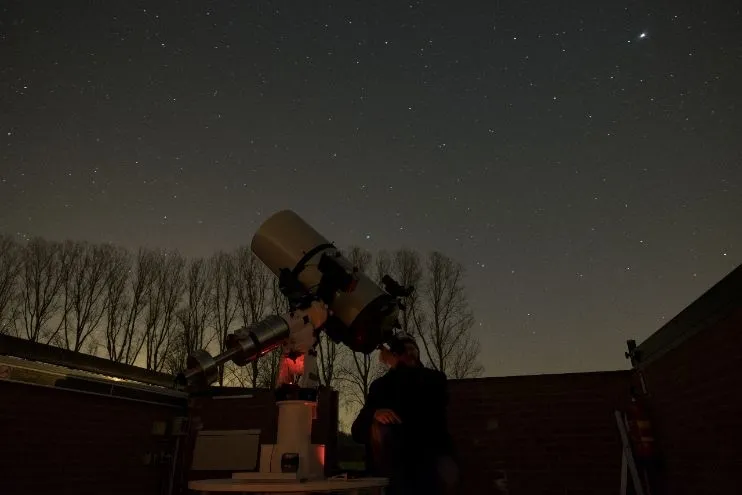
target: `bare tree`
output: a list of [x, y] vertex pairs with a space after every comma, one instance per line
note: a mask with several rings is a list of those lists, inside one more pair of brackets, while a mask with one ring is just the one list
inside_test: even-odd
[[[172, 375], [176, 375], [184, 369], [189, 354], [187, 351], [186, 332], [181, 330], [175, 333], [172, 340], [172, 344], [168, 352], [164, 357], [164, 360], [162, 368], [164, 372]], [[179, 316], [181, 313], [179, 310]]]
[[0, 238], [0, 334], [9, 333], [13, 330], [16, 318], [16, 312], [18, 281], [21, 270], [22, 254], [21, 247], [9, 236], [2, 235]]
[[157, 359], [157, 354], [156, 350], [158, 338], [158, 331], [160, 327], [163, 314], [163, 306], [164, 300], [162, 283], [165, 277], [164, 273], [166, 261], [164, 253], [158, 251], [146, 250], [142, 260], [144, 266], [149, 266], [144, 291], [145, 310], [143, 314], [143, 343], [145, 351], [145, 360], [147, 369], [154, 369]]
[[176, 319], [176, 313], [181, 301], [184, 287], [184, 259], [176, 252], [157, 251], [148, 253], [154, 260], [153, 272], [146, 290], [147, 307], [145, 321], [145, 331], [146, 365], [147, 369], [161, 371], [165, 365], [167, 356], [171, 348], [175, 343], [176, 336], [174, 330]]
[[58, 246], [57, 266], [60, 280], [60, 285], [56, 299], [55, 306], [55, 313], [54, 317], [57, 322], [56, 328], [46, 336], [46, 342], [60, 347], [67, 348], [66, 338], [71, 324], [69, 316], [73, 303], [74, 280], [79, 260], [83, 255], [83, 244], [74, 242], [68, 240]]
[[271, 388], [275, 387], [279, 372], [282, 356], [282, 349], [279, 347], [261, 357], [258, 363], [258, 378], [255, 386], [259, 388]]
[[433, 252], [428, 256], [426, 279], [412, 314], [416, 333], [422, 343], [422, 353], [429, 365], [453, 378], [461, 378], [477, 376], [484, 370], [477, 360], [479, 351], [478, 341], [471, 334], [474, 319], [464, 289], [464, 267], [450, 258], [438, 252]]
[[380, 283], [384, 276], [387, 275], [395, 276], [393, 272], [393, 258], [388, 251], [382, 250], [376, 256], [374, 262], [373, 270], [371, 274], [371, 277], [375, 282]]
[[376, 352], [367, 355], [353, 352], [340, 361], [340, 365], [338, 369], [337, 380], [343, 393], [346, 408], [352, 409], [356, 409], [363, 406], [367, 399], [371, 383], [383, 373], [383, 369], [378, 361], [378, 353]]
[[404, 287], [413, 287], [414, 289], [410, 295], [404, 299], [405, 310], [400, 313], [399, 319], [401, 328], [405, 333], [414, 333], [413, 315], [418, 304], [419, 296], [418, 288], [422, 281], [423, 272], [421, 259], [418, 252], [410, 249], [400, 249], [394, 253], [391, 274], [398, 283]]
[[148, 291], [151, 285], [151, 280], [156, 274], [156, 257], [149, 251], [139, 248], [137, 255], [135, 271], [129, 271], [128, 279], [130, 288], [124, 301], [121, 325], [121, 330], [108, 338], [108, 353], [110, 359], [128, 364], [134, 364], [139, 356], [144, 345], [145, 340], [144, 329], [144, 321], [147, 316], [144, 311], [147, 305]]
[[340, 346], [329, 338], [324, 332], [319, 337], [318, 347], [318, 355], [320, 380], [322, 384], [329, 387], [333, 386], [336, 379], [337, 369], [339, 364], [339, 354], [342, 353]]
[[244, 326], [248, 326], [263, 319], [270, 304], [269, 292], [271, 285], [272, 275], [265, 266], [248, 247], [240, 247], [235, 255], [237, 276], [235, 280], [236, 295], [239, 314]]
[[213, 332], [209, 332], [213, 309], [212, 304], [213, 282], [210, 272], [210, 265], [204, 258], [197, 258], [189, 261], [185, 283], [185, 305], [176, 311], [176, 334], [173, 340], [173, 345], [169, 351], [165, 365], [165, 370], [173, 374], [185, 369], [187, 357], [196, 351], [207, 347], [214, 338]]
[[61, 337], [62, 343], [65, 348], [75, 351], [80, 351], [87, 340], [96, 329], [104, 315], [106, 297], [107, 279], [111, 274], [110, 266], [113, 259], [113, 250], [107, 245], [93, 245], [86, 243], [80, 243], [70, 246], [70, 255], [65, 266], [65, 294], [64, 331]]
[[127, 251], [121, 248], [111, 248], [111, 257], [106, 278], [105, 289], [103, 296], [105, 309], [105, 329], [106, 351], [109, 359], [119, 362], [123, 360], [125, 338], [127, 329], [126, 324], [130, 301], [126, 290], [132, 271], [132, 262], [131, 257]]
[[270, 307], [272, 314], [283, 314], [288, 313], [290, 306], [288, 298], [281, 292], [278, 277], [271, 277], [270, 297], [271, 295], [270, 303]]
[[479, 340], [470, 333], [467, 333], [458, 344], [458, 349], [450, 355], [450, 364], [448, 373], [451, 377], [456, 379], [477, 377], [481, 376], [484, 370], [483, 365], [478, 361], [481, 349]]
[[[243, 246], [238, 249], [236, 254], [237, 274], [235, 283], [237, 302], [242, 323], [245, 327], [257, 323], [265, 317], [270, 302], [269, 291], [271, 284], [272, 275], [267, 268], [254, 254], [249, 247]], [[249, 375], [251, 387], [257, 388], [261, 369], [259, 357], [251, 363]], [[244, 374], [246, 370], [242, 369], [240, 373]]]
[[[389, 275], [403, 287], [411, 286], [417, 289], [422, 280], [422, 262], [418, 252], [410, 249], [403, 248], [391, 253], [380, 251], [375, 258], [373, 278], [379, 284], [385, 275]], [[419, 298], [417, 290], [414, 290], [404, 301], [405, 311], [400, 312], [399, 320], [402, 331], [409, 333], [414, 333], [413, 319], [412, 314]]]
[[350, 263], [361, 272], [366, 273], [371, 266], [372, 254], [367, 250], [358, 246], [353, 246], [343, 253]]
[[[258, 364], [259, 368], [257, 386], [264, 388], [274, 388], [279, 372], [282, 355], [282, 349], [278, 348], [261, 357]], [[286, 314], [289, 310], [289, 301], [280, 290], [277, 277], [272, 277], [270, 295], [271, 298], [270, 307], [272, 314]]]
[[[275, 387], [279, 369], [281, 365], [282, 350], [280, 347], [260, 357], [260, 359], [253, 361], [257, 366], [246, 366], [242, 368], [233, 367], [231, 366], [227, 368], [233, 381], [243, 387], [264, 388], [271, 388]], [[289, 310], [289, 301], [283, 294], [279, 288], [278, 279], [268, 274], [270, 280], [269, 287], [269, 298], [268, 310], [273, 314], [286, 314]]]
[[21, 273], [20, 302], [21, 322], [23, 326], [23, 334], [25, 338], [33, 342], [39, 341], [44, 335], [49, 333], [47, 325], [57, 312], [57, 298], [63, 279], [60, 274], [60, 260], [62, 249], [58, 243], [50, 242], [40, 238], [35, 238], [28, 242], [23, 251]]
[[[220, 353], [225, 347], [226, 338], [234, 321], [237, 309], [235, 289], [235, 264], [233, 256], [227, 253], [219, 252], [211, 257], [210, 262], [213, 285], [212, 303], [215, 331]], [[219, 386], [224, 385], [224, 369], [222, 366], [219, 371]]]
[[186, 304], [179, 316], [184, 335], [183, 342], [186, 355], [208, 346], [215, 336], [209, 335], [208, 330], [213, 312], [211, 303], [213, 295], [213, 280], [211, 275], [209, 262], [202, 258], [197, 258], [190, 262], [188, 271], [186, 295]]
[[255, 388], [252, 386], [253, 378], [252, 366], [238, 366], [231, 362], [229, 362], [224, 364], [223, 369], [223, 385], [240, 387], [245, 388]]

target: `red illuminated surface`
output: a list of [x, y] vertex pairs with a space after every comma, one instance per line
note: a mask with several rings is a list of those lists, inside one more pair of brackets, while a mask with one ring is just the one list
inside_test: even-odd
[[280, 367], [279, 382], [285, 384], [293, 384], [296, 377], [302, 375], [304, 370], [304, 355], [301, 355], [294, 360], [287, 357], [283, 357]]
[[290, 373], [295, 375], [299, 375], [303, 374], [304, 368], [304, 355], [302, 354], [294, 360], [286, 358], [287, 366]]
[[318, 445], [316, 446], [317, 450], [317, 457], [319, 460], [320, 464], [324, 467], [325, 463], [325, 445]]

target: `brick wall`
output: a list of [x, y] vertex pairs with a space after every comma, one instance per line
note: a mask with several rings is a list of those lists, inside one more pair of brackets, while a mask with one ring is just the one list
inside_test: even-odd
[[721, 494], [742, 493], [742, 361], [742, 266], [739, 266], [638, 346], [631, 351], [636, 384], [645, 383], [647, 406], [659, 452], [659, 469], [650, 470], [654, 479], [653, 495], [679, 495], [705, 493]]
[[647, 386], [649, 407], [655, 433], [662, 455], [664, 465], [659, 477], [661, 493], [676, 495], [707, 493], [721, 494], [742, 493], [742, 307], [736, 307], [721, 318], [708, 323], [702, 330], [658, 358], [639, 368]]
[[506, 493], [512, 495], [561, 494], [596, 494], [617, 493], [620, 485], [621, 445], [613, 411], [627, 407], [631, 373], [627, 371], [527, 376], [450, 381], [449, 425], [458, 452], [462, 473], [462, 493], [473, 494], [485, 493], [489, 494]]
[[106, 397], [73, 391], [0, 380], [0, 486], [0, 492], [4, 495], [118, 494], [161, 495], [168, 478], [167, 464], [145, 463], [148, 454], [172, 453], [171, 440], [152, 434], [154, 422], [168, 421], [184, 411], [173, 407], [112, 397]]

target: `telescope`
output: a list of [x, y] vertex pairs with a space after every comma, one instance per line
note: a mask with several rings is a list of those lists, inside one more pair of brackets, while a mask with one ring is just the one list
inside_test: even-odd
[[286, 314], [270, 316], [252, 325], [240, 329], [228, 335], [221, 353], [213, 357], [207, 350], [200, 350], [188, 357], [185, 371], [176, 376], [176, 385], [190, 391], [201, 391], [217, 380], [219, 368], [230, 361], [242, 367], [279, 347], [282, 357], [275, 386], [279, 413], [276, 445], [262, 445], [260, 473], [240, 473], [246, 477], [261, 479], [284, 479], [287, 475], [292, 478], [313, 479], [321, 476], [322, 446], [311, 445], [311, 427], [319, 384], [316, 348], [322, 331], [334, 342], [345, 345], [353, 351], [368, 354], [391, 340], [400, 326], [398, 320], [399, 311], [404, 309], [403, 300], [414, 288], [401, 286], [388, 275], [382, 278], [382, 288], [349, 262], [337, 248], [293, 211], [285, 210], [272, 215], [259, 228], [251, 241], [251, 250], [279, 280], [279, 289], [289, 302], [289, 310]]

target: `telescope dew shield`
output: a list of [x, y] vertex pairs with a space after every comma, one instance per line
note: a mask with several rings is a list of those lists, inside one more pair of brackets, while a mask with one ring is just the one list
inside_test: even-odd
[[244, 366], [248, 363], [278, 347], [290, 334], [289, 324], [282, 316], [273, 315], [252, 325], [238, 330], [226, 336], [224, 351], [213, 357], [205, 350], [198, 350], [187, 358], [187, 371], [181, 373], [176, 376], [176, 385], [188, 389], [197, 390], [207, 388], [218, 379], [219, 368], [230, 360], [239, 366]]
[[[318, 266], [323, 254], [337, 258], [339, 265], [352, 266], [329, 241], [291, 210], [283, 210], [269, 217], [259, 228], [252, 239], [251, 248], [255, 255], [278, 277], [282, 269], [294, 271], [298, 281], [305, 290], [312, 292], [318, 287], [323, 275]], [[397, 320], [398, 308], [396, 299], [382, 289], [365, 274], [356, 272], [357, 283], [351, 292], [337, 292], [329, 307], [333, 315], [327, 322], [325, 330], [330, 337], [345, 344], [355, 352], [370, 353], [392, 332]]]

